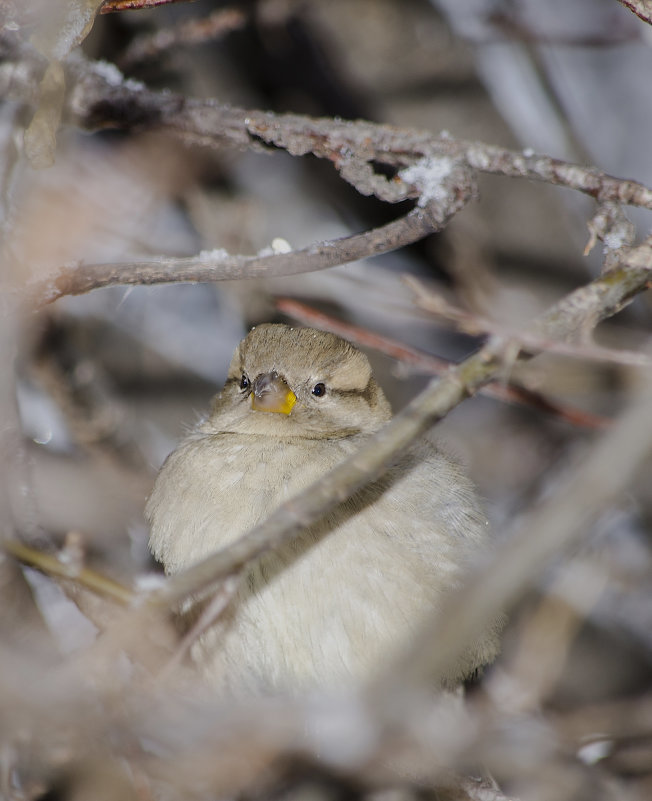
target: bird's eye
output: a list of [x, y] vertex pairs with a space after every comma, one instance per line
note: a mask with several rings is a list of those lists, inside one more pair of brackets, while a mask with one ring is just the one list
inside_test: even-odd
[[326, 394], [326, 388], [324, 383], [320, 382], [314, 386], [312, 390], [312, 394], [317, 397], [321, 397]]
[[249, 389], [250, 385], [250, 382], [247, 376], [243, 373], [240, 383], [240, 388], [241, 390], [245, 390]]

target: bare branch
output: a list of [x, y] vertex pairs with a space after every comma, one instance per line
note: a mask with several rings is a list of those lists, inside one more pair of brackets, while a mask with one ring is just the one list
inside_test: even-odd
[[536, 352], [544, 351], [570, 357], [637, 367], [652, 367], [652, 360], [644, 354], [625, 350], [617, 350], [600, 346], [587, 342], [576, 344], [545, 339], [536, 335], [510, 329], [492, 320], [454, 306], [413, 276], [405, 276], [405, 282], [416, 292], [416, 302], [419, 307], [442, 319], [454, 323], [460, 331], [473, 335], [492, 335], [518, 342], [522, 348]]
[[153, 59], [169, 48], [177, 46], [187, 46], [221, 38], [227, 34], [244, 26], [247, 19], [246, 15], [240, 10], [233, 8], [221, 8], [205, 17], [197, 19], [192, 18], [174, 27], [162, 28], [151, 34], [141, 36], [133, 40], [119, 60], [120, 67], [129, 66], [147, 60]]
[[[390, 180], [373, 169], [378, 164], [397, 171], [421, 161], [425, 167], [434, 160], [450, 159], [481, 172], [543, 181], [578, 190], [600, 201], [611, 201], [652, 209], [652, 190], [638, 182], [612, 177], [597, 169], [573, 164], [541, 155], [513, 151], [480, 143], [453, 139], [449, 136], [361, 121], [354, 122], [240, 109], [221, 105], [213, 101], [190, 100], [180, 95], [150, 91], [142, 84], [124, 79], [115, 68], [84, 60], [79, 54], [66, 60], [68, 93], [65, 107], [68, 121], [83, 129], [110, 127], [125, 129], [165, 129], [178, 134], [187, 141], [209, 146], [231, 145], [260, 149], [263, 144], [280, 148], [294, 155], [312, 154], [330, 160], [343, 177], [364, 194], [373, 194], [389, 203], [422, 195], [423, 187], [406, 185], [399, 175]], [[40, 71], [27, 68], [36, 56], [27, 48], [20, 49], [3, 42], [5, 62], [0, 71], [0, 88], [6, 97], [34, 97]]]
[[586, 341], [594, 327], [602, 320], [615, 314], [627, 305], [635, 295], [652, 286], [652, 236], [638, 246], [634, 247], [624, 247], [619, 254], [618, 265], [606, 272], [599, 278], [568, 295], [552, 308], [542, 319], [542, 325], [534, 329], [537, 335], [546, 335], [545, 330], [550, 326], [554, 332], [553, 337], [557, 339], [567, 339], [571, 341]]
[[193, 2], [193, 0], [106, 0], [100, 11], [101, 15], [120, 11], [146, 9], [168, 4], [186, 2]]
[[177, 282], [196, 282], [284, 276], [316, 271], [394, 250], [416, 241], [444, 226], [448, 220], [471, 196], [471, 187], [458, 187], [457, 200], [441, 215], [428, 209], [417, 208], [397, 220], [376, 229], [335, 240], [317, 243], [299, 250], [250, 256], [232, 255], [222, 250], [203, 252], [196, 257], [186, 258], [160, 258], [149, 261], [67, 266], [50, 278], [28, 287], [29, 302], [37, 306], [53, 302], [62, 296], [83, 294], [97, 288], [116, 285], [146, 285]]
[[[331, 160], [342, 177], [363, 193], [391, 202], [418, 197], [418, 207], [406, 217], [375, 230], [291, 252], [262, 256], [232, 256], [220, 250], [188, 259], [161, 259], [124, 264], [80, 265], [64, 269], [51, 280], [30, 288], [30, 299], [41, 305], [67, 294], [79, 294], [97, 287], [119, 284], [146, 284], [176, 281], [210, 281], [266, 275], [287, 275], [321, 269], [397, 248], [442, 227], [449, 218], [467, 202], [473, 191], [473, 170], [541, 180], [579, 190], [604, 203], [624, 203], [652, 208], [652, 191], [638, 182], [613, 178], [600, 171], [541, 156], [519, 153], [486, 145], [365, 122], [351, 122], [249, 111], [221, 106], [211, 101], [188, 100], [170, 93], [157, 93], [126, 80], [116, 71], [72, 56], [67, 63], [68, 92], [66, 106], [69, 119], [84, 129], [99, 125], [126, 128], [165, 128], [203, 146], [231, 144], [259, 149], [262, 143], [285, 149], [294, 156], [309, 153]], [[9, 61], [0, 69], [0, 85], [9, 96], [33, 94], [38, 72], [18, 68]], [[374, 169], [378, 163], [397, 171], [391, 181]]]
[[240, 586], [240, 575], [232, 575], [225, 578], [220, 587], [209, 600], [196, 621], [184, 635], [173, 655], [162, 669], [160, 676], [163, 679], [178, 667], [194, 642], [211, 626], [218, 620], [231, 602]]
[[448, 598], [440, 614], [426, 625], [414, 645], [379, 683], [378, 688], [382, 695], [387, 692], [387, 682], [413, 680], [436, 679], [460, 654], [476, 634], [492, 624], [498, 614], [504, 611], [520, 597], [533, 576], [537, 575], [552, 556], [560, 553], [579, 538], [596, 514], [616, 498], [628, 485], [636, 470], [652, 449], [652, 384], [650, 380], [629, 408], [593, 446], [589, 454], [584, 454], [574, 473], [558, 492], [519, 523], [518, 533], [508, 538], [498, 546], [487, 561], [476, 568], [462, 587]]
[[72, 565], [59, 556], [42, 552], [25, 544], [12, 539], [6, 539], [3, 544], [4, 549], [19, 561], [50, 576], [73, 581], [83, 587], [108, 598], [122, 605], [129, 605], [134, 602], [136, 595], [129, 588], [112, 579], [84, 566]]
[[635, 14], [642, 20], [648, 24], [652, 24], [652, 4], [651, 0], [617, 0], [623, 5]]
[[635, 230], [633, 225], [627, 218], [620, 204], [612, 202], [604, 202], [599, 204], [593, 217], [588, 224], [590, 236], [584, 251], [585, 257], [592, 249], [599, 238], [605, 245], [605, 263], [604, 268], [608, 269], [612, 266], [617, 266], [619, 257], [624, 247], [631, 247], [635, 241]]
[[[277, 307], [287, 315], [307, 325], [314, 326], [341, 336], [363, 347], [371, 348], [429, 374], [443, 375], [455, 364], [451, 361], [414, 349], [392, 339], [341, 321], [331, 316], [291, 299], [281, 298], [276, 301]], [[513, 382], [506, 384], [502, 381], [491, 382], [480, 388], [479, 393], [509, 403], [519, 403], [553, 415], [574, 425], [596, 429], [606, 427], [610, 422], [607, 418], [559, 403]]]

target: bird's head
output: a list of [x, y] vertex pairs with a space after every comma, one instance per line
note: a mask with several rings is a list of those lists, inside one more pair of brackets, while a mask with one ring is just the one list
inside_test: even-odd
[[215, 400], [210, 419], [216, 429], [279, 436], [301, 436], [313, 438], [338, 437], [377, 430], [391, 415], [390, 407], [382, 391], [373, 378], [367, 357], [348, 342], [334, 335], [313, 329], [292, 327], [280, 324], [264, 324], [253, 329], [237, 348], [232, 359], [224, 389]]

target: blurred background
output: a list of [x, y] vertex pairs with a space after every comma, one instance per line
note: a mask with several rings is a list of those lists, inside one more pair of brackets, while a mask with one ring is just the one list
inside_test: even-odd
[[[483, 176], [476, 201], [455, 217], [445, 231], [399, 252], [309, 275], [204, 285], [110, 288], [60, 300], [30, 318], [19, 340], [17, 394], [25, 448], [30, 512], [26, 535], [34, 542], [61, 545], [76, 531], [89, 563], [125, 583], [156, 566], [149, 560], [142, 508], [159, 465], [220, 389], [234, 346], [252, 325], [265, 321], [291, 321], [277, 307], [278, 298], [294, 298], [337, 318], [456, 362], [478, 349], [483, 337], [470, 337], [418, 307], [405, 275], [413, 275], [454, 305], [505, 328], [518, 328], [566, 293], [599, 274], [600, 247], [584, 257], [593, 202], [575, 192], [520, 180]], [[652, 184], [649, 142], [652, 131], [652, 29], [615, 0], [465, 0], [265, 0], [225, 3], [200, 0], [99, 16], [82, 47], [87, 57], [116, 64], [125, 76], [155, 88], [242, 107], [377, 121], [517, 149], [529, 149]], [[117, 261], [157, 255], [184, 256], [215, 248], [253, 255], [281, 237], [294, 248], [382, 225], [406, 210], [357, 194], [327, 163], [308, 157], [188, 147], [167, 133], [60, 130], [54, 167], [35, 171], [20, 154], [20, 131], [29, 118], [25, 104], [5, 101], [0, 109], [0, 149], [5, 244], [28, 281], [69, 263]], [[561, 669], [543, 699], [553, 709], [636, 696], [649, 690], [652, 664], [652, 466], [649, 461], [618, 507], [603, 515], [575, 560], [603, 583], [595, 599], [591, 582], [566, 599], [581, 619], [565, 648]], [[478, 396], [458, 407], [437, 429], [437, 437], [462, 461], [478, 486], [498, 540], [537, 500], [550, 496], [597, 432], [595, 425], [573, 425], [547, 412]], [[634, 368], [546, 355], [506, 376], [564, 406], [609, 419], [621, 410], [638, 378]], [[44, 612], [63, 649], [76, 650], [95, 632], [49, 580], [29, 573]], [[649, 294], [595, 332], [599, 343], [648, 353], [651, 323]], [[417, 369], [368, 351], [378, 377], [397, 411], [429, 380]], [[556, 573], [546, 567], [506, 632], [505, 660]], [[652, 767], [652, 749], [628, 754], [612, 769], [636, 788]], [[29, 5], [0, 5], [10, 29], [28, 37], [37, 21]], [[642, 238], [650, 232], [650, 212], [627, 211]]]

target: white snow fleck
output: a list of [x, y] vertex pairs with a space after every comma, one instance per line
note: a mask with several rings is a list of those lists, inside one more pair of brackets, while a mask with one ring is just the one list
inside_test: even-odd
[[145, 88], [145, 84], [139, 81], [129, 78], [124, 81], [124, 86], [127, 90], [132, 91], [141, 91]]
[[45, 445], [50, 443], [52, 439], [53, 435], [51, 429], [46, 429], [43, 433], [39, 435], [32, 438], [35, 443], [41, 445]]
[[284, 239], [280, 237], [273, 238], [271, 245], [273, 252], [279, 254], [291, 252], [292, 248], [290, 244]]
[[204, 262], [208, 262], [219, 261], [228, 258], [229, 254], [227, 250], [223, 248], [216, 248], [211, 250], [202, 250], [198, 255], [198, 260]]
[[484, 170], [489, 168], [491, 164], [491, 161], [487, 154], [481, 149], [473, 150], [473, 159], [472, 163], [475, 168], [480, 170]]
[[124, 80], [124, 77], [121, 71], [113, 64], [106, 61], [101, 60], [94, 63], [92, 66], [93, 71], [99, 76], [103, 78], [110, 86], [116, 87], [122, 84]]
[[417, 162], [399, 172], [399, 177], [404, 181], [417, 187], [421, 193], [417, 205], [422, 207], [432, 200], [445, 200], [448, 194], [447, 189], [441, 184], [450, 174], [454, 165], [453, 160], [447, 157], [428, 156], [421, 159]]
[[585, 764], [592, 765], [596, 763], [610, 754], [613, 748], [613, 742], [605, 739], [588, 743], [580, 747], [577, 754], [578, 758]]
[[136, 576], [135, 585], [136, 590], [140, 592], [145, 592], [154, 591], [163, 587], [166, 580], [164, 576], [156, 573], [149, 573]]
[[534, 156], [535, 155], [535, 151], [531, 148], [524, 148], [522, 152], [524, 157], [526, 158], [530, 158]]
[[141, 82], [130, 78], [125, 79], [121, 71], [112, 63], [105, 61], [97, 61], [92, 66], [93, 72], [107, 82], [109, 86], [115, 87], [122, 86], [126, 89], [132, 91], [142, 91], [146, 86]]
[[257, 252], [257, 256], [262, 258], [277, 255], [288, 253], [292, 251], [292, 246], [283, 238], [277, 237], [272, 240], [271, 246], [267, 246]]
[[626, 244], [624, 232], [619, 232], [611, 231], [606, 234], [603, 241], [605, 249], [610, 250], [616, 250], [622, 247]]

